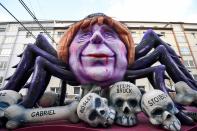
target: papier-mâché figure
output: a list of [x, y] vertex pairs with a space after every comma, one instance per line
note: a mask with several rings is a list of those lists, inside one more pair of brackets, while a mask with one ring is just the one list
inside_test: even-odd
[[[159, 89], [167, 93], [169, 93], [164, 82], [165, 76], [164, 72], [166, 71], [175, 83], [181, 81], [183, 81], [189, 85], [192, 89], [196, 90], [197, 85], [196, 82], [184, 66], [175, 52], [170, 46], [170, 45], [162, 41], [156, 33], [150, 29], [145, 33], [140, 43], [135, 47], [130, 31], [125, 25], [101, 13], [97, 13], [88, 16], [80, 21], [75, 23], [66, 31], [59, 44], [59, 49], [56, 51], [44, 37], [43, 35], [38, 35], [36, 42], [33, 44], [29, 44], [21, 56], [21, 60], [16, 69], [15, 73], [10, 78], [4, 89], [18, 91], [25, 86], [29, 89], [27, 96], [19, 104], [27, 108], [32, 108], [35, 104], [42, 96], [50, 80], [51, 76], [57, 77], [64, 81], [73, 82], [83, 85], [84, 84], [95, 84], [101, 86], [103, 90], [107, 89], [113, 83], [124, 80], [132, 82], [139, 78], [147, 77], [154, 88]], [[158, 61], [162, 64], [161, 65], [150, 67]], [[31, 74], [33, 74], [30, 83], [26, 83]], [[154, 48], [153, 52], [149, 51]]]

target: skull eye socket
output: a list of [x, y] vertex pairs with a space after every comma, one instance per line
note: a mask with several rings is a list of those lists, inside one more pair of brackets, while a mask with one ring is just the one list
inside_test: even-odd
[[161, 115], [163, 113], [163, 109], [161, 108], [155, 108], [157, 109], [153, 110], [151, 114], [154, 116]]
[[123, 105], [123, 100], [121, 99], [117, 99], [115, 103], [116, 106], [118, 107], [122, 107]]
[[95, 106], [96, 108], [101, 106], [101, 100], [98, 98], [96, 98], [95, 101]]
[[91, 112], [89, 116], [89, 120], [93, 121], [94, 120], [95, 120], [98, 115], [99, 114], [95, 111]]
[[168, 103], [167, 108], [168, 111], [171, 111], [173, 109], [173, 105], [170, 103]]
[[135, 100], [130, 99], [129, 101], [128, 99], [129, 106], [136, 107], [137, 105], [137, 101]]
[[0, 102], [0, 107], [3, 108], [7, 108], [9, 105], [9, 103], [5, 102]]

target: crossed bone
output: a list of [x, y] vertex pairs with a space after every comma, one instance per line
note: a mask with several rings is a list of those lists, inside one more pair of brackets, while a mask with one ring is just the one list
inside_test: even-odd
[[20, 94], [17, 92], [10, 90], [3, 90], [1, 91], [0, 92], [0, 109], [1, 109], [0, 113], [0, 117], [6, 117], [8, 120], [6, 124], [6, 128], [10, 129], [14, 129], [21, 125], [25, 123], [30, 123], [41, 122], [59, 120], [67, 120], [73, 123], [77, 123], [79, 120], [79, 119], [76, 112], [78, 103], [80, 103], [78, 101], [74, 101], [68, 105], [64, 106], [54, 107], [41, 108], [25, 109], [23, 106], [17, 105], [18, 101], [22, 98]]
[[76, 113], [77, 106], [79, 102], [77, 101], [75, 101], [70, 104], [70, 105], [55, 107], [42, 108], [26, 109], [23, 107], [19, 105], [12, 105], [7, 108], [4, 112], [4, 115], [7, 119], [8, 117], [8, 122], [6, 124], [6, 128], [10, 129], [14, 129], [24, 123], [30, 123], [41, 122], [59, 120], [68, 120], [73, 123], [77, 123], [79, 120], [79, 119]]

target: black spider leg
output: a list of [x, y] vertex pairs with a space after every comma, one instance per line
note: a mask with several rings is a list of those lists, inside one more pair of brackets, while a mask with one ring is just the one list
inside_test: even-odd
[[41, 49], [54, 56], [57, 58], [57, 52], [48, 41], [42, 34], [39, 34], [37, 37], [35, 44], [36, 45]]
[[[142, 69], [150, 66], [156, 62], [158, 59], [160, 62], [160, 63], [165, 65], [166, 66], [166, 70], [174, 82], [183, 81], [187, 83], [190, 87], [196, 90], [197, 88], [196, 82], [195, 81], [181, 62], [176, 54], [172, 48], [161, 40], [156, 33], [151, 30], [148, 30], [140, 43], [136, 48], [136, 59], [137, 59], [135, 63], [128, 68], [134, 70], [138, 69]], [[146, 56], [145, 55], [153, 48], [155, 48], [155, 50], [151, 53]]]
[[[5, 85], [4, 89], [19, 91], [23, 86], [26, 82], [32, 73], [34, 66], [35, 60], [37, 56], [41, 56], [58, 65], [66, 66], [64, 63], [57, 59], [57, 54], [56, 52], [50, 44], [43, 35], [38, 35], [37, 39], [35, 43], [36, 44], [28, 44], [22, 55], [22, 57], [14, 73], [11, 77], [7, 84]], [[46, 81], [50, 82], [49, 81], [51, 76], [49, 75], [47, 75]]]
[[[157, 65], [159, 66], [150, 67], [142, 69], [136, 70], [127, 70], [125, 74], [125, 80], [130, 80], [143, 78], [147, 77], [151, 79], [150, 81], [154, 88], [159, 89], [167, 93], [169, 92], [166, 89], [165, 83], [164, 82], [164, 78], [165, 66], [163, 65]], [[159, 83], [161, 84], [158, 84]]]
[[[166, 49], [163, 45], [158, 45], [155, 50], [152, 52], [143, 57], [142, 57], [135, 61], [135, 63], [128, 68], [134, 70], [143, 69], [149, 67], [153, 64], [157, 62], [159, 60], [161, 64], [165, 65], [166, 66], [166, 70], [171, 77], [174, 81], [174, 82], [183, 81], [187, 82], [188, 83], [193, 87], [193, 85], [188, 81], [186, 76], [184, 74], [178, 67], [174, 61], [170, 56], [170, 55]], [[153, 85], [156, 86], [158, 85]]]
[[39, 55], [36, 59], [35, 63], [35, 67], [32, 78], [30, 87], [27, 95], [20, 104], [21, 105], [27, 108], [30, 108], [34, 106], [37, 101], [42, 95], [44, 92], [46, 88], [45, 81], [45, 79], [47, 72], [51, 75], [52, 75], [61, 79], [64, 80], [72, 81], [75, 80], [75, 76], [71, 72], [66, 70], [61, 67], [63, 66], [59, 66], [40, 56]]

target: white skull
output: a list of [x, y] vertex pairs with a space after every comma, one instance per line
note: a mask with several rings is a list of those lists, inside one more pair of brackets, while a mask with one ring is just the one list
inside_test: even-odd
[[1, 90], [0, 93], [0, 108], [3, 110], [0, 110], [0, 116], [1, 118], [4, 114], [4, 111], [2, 111], [11, 105], [18, 103], [22, 98], [22, 97], [18, 92], [11, 90]]
[[81, 119], [89, 124], [90, 126], [95, 127], [99, 126], [100, 125], [106, 127], [112, 125], [115, 117], [115, 111], [111, 108], [108, 106], [108, 102], [106, 98], [103, 98], [98, 95], [99, 94], [93, 93], [89, 93], [83, 97], [78, 105], [77, 109], [77, 113], [80, 119]]
[[174, 114], [178, 112], [178, 110], [175, 106], [173, 102], [169, 96], [165, 93], [160, 90], [153, 90], [144, 94], [141, 101], [141, 107], [144, 112], [145, 113], [146, 113], [149, 118], [150, 122], [154, 125], [162, 125], [163, 127], [164, 128], [168, 130], [175, 131], [180, 130], [181, 126], [181, 124], [179, 120], [178, 120]]
[[132, 126], [136, 124], [137, 124], [137, 119], [136, 114], [141, 111], [140, 104], [140, 102], [142, 95], [139, 89], [133, 84], [129, 82], [121, 81], [123, 82], [118, 82], [111, 86], [110, 87], [110, 101], [111, 105], [115, 108], [116, 112], [117, 112], [116, 115], [115, 123], [125, 126]]

